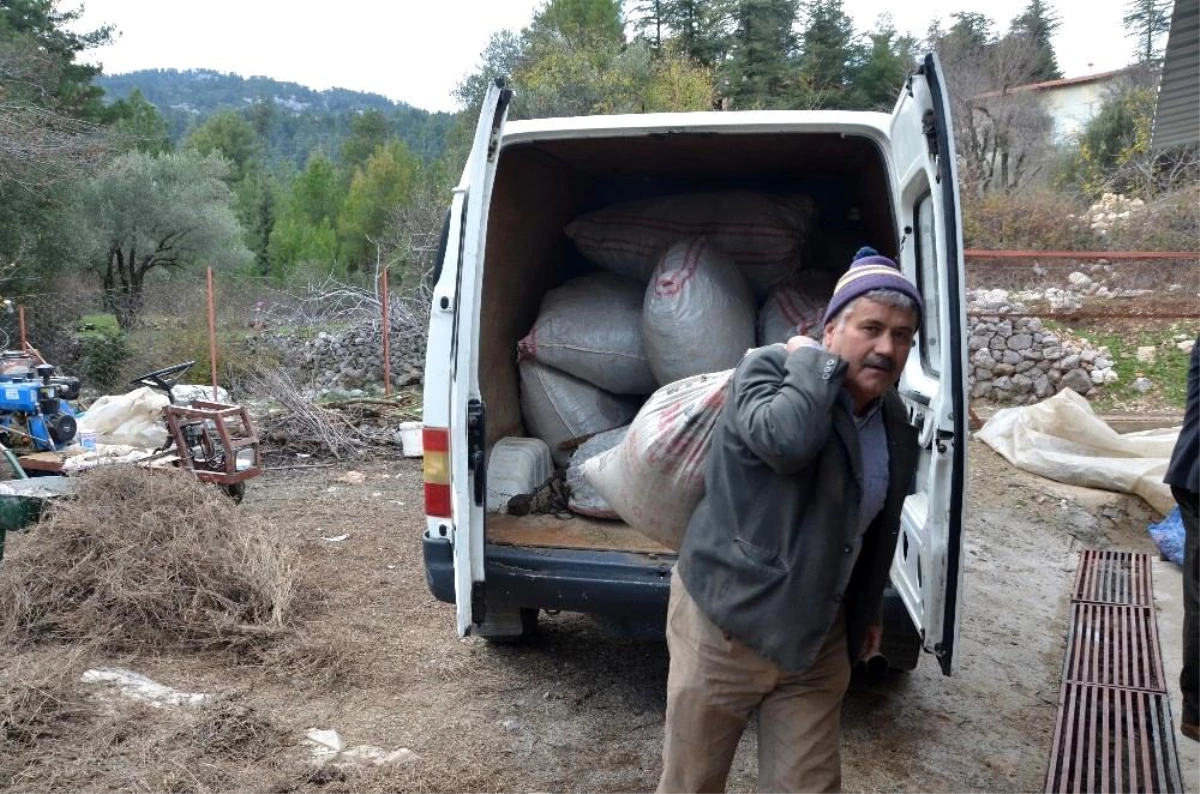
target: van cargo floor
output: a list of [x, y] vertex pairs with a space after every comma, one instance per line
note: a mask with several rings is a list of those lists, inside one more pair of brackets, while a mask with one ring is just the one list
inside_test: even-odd
[[488, 542], [503, 545], [636, 552], [675, 556], [675, 552], [643, 535], [622, 522], [593, 519], [580, 516], [562, 519], [549, 515], [514, 516], [503, 514], [487, 514], [485, 535]]

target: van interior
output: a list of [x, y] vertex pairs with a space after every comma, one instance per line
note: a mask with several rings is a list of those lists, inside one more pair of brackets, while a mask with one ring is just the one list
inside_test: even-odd
[[[677, 193], [741, 189], [801, 193], [812, 196], [816, 209], [799, 267], [841, 274], [859, 246], [868, 245], [893, 258], [900, 237], [893, 214], [887, 164], [878, 145], [869, 138], [834, 133], [671, 133], [640, 136], [537, 141], [506, 146], [499, 157], [487, 227], [480, 329], [479, 383], [487, 414], [487, 451], [502, 437], [527, 435], [521, 416], [516, 347], [535, 322], [544, 293], [570, 279], [596, 269], [578, 253], [562, 229], [578, 215], [619, 201]], [[489, 513], [486, 525], [487, 542], [516, 545], [657, 553], [671, 552], [620, 522], [575, 516], [567, 521], [552, 515], [518, 516]]]

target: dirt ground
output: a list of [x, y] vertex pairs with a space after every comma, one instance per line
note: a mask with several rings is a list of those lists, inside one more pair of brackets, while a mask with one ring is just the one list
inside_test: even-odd
[[[216, 694], [217, 701], [189, 717], [190, 705], [154, 708], [107, 697], [100, 708], [57, 721], [31, 746], [16, 748], [0, 791], [178, 791], [633, 791], [654, 789], [658, 774], [668, 656], [663, 642], [614, 639], [580, 614], [543, 615], [538, 636], [526, 644], [504, 647], [454, 636], [453, 609], [428, 595], [421, 559], [423, 519], [420, 462], [382, 459], [328, 467], [271, 471], [251, 485], [242, 508], [289, 527], [302, 541], [302, 584], [325, 596], [300, 629], [316, 663], [304, 665], [241, 664], [220, 658], [173, 655], [87, 659], [90, 666], [125, 666], [178, 690]], [[1144, 531], [1151, 514], [1137, 499], [1115, 496], [1098, 499], [1018, 471], [980, 443], [971, 442], [965, 585], [958, 671], [947, 679], [929, 655], [913, 671], [878, 683], [855, 682], [844, 715], [844, 788], [848, 791], [1041, 791], [1052, 740], [1065, 634], [1068, 593], [1079, 549], [1091, 546], [1155, 552]], [[418, 756], [402, 763], [317, 769], [303, 738], [310, 728], [335, 729], [346, 744], [410, 750]], [[754, 730], [742, 742], [730, 780], [730, 791], [755, 790]], [[29, 669], [69, 649], [17, 652], [0, 648], [0, 668]], [[10, 550], [35, 538], [10, 535]]]

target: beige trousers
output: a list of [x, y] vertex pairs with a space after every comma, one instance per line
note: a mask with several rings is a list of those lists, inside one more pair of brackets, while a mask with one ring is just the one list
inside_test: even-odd
[[760, 792], [833, 792], [841, 790], [840, 711], [850, 676], [844, 621], [840, 613], [810, 670], [790, 675], [746, 646], [725, 636], [698, 608], [675, 571], [672, 576], [667, 623], [667, 636], [670, 658], [662, 772], [658, 792], [723, 792], [736, 747], [753, 711], [758, 710], [758, 788]]

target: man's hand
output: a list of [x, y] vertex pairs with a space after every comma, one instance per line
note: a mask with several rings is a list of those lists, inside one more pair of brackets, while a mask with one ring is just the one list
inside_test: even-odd
[[882, 638], [883, 628], [881, 624], [867, 626], [865, 633], [862, 649], [859, 658], [861, 660], [865, 660], [879, 653]]
[[802, 347], [810, 347], [819, 350], [823, 349], [821, 344], [815, 340], [809, 337], [801, 335], [797, 335], [790, 338], [786, 344], [786, 350], [789, 354]]

